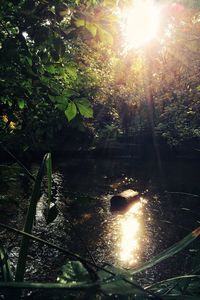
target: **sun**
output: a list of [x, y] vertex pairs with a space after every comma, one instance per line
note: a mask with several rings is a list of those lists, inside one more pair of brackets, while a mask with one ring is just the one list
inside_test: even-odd
[[127, 12], [122, 13], [122, 27], [123, 33], [125, 40], [125, 46], [127, 50], [134, 48], [139, 48], [143, 46], [148, 42], [155, 38], [158, 32], [160, 19], [160, 11], [159, 7], [155, 5], [153, 1], [149, 0], [134, 0], [132, 5]]

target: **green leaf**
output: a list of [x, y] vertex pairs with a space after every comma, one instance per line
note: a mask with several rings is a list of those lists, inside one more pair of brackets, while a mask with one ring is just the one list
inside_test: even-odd
[[89, 101], [85, 98], [81, 98], [76, 100], [76, 104], [81, 115], [86, 118], [90, 118], [93, 117], [93, 110]]
[[146, 289], [154, 292], [158, 292], [163, 298], [164, 295], [169, 296], [176, 295], [174, 294], [182, 295], [182, 297], [184, 292], [184, 294], [197, 295], [199, 292], [199, 285], [200, 275], [185, 275], [183, 276], [175, 277], [155, 283], [148, 287]]
[[7, 102], [9, 106], [10, 107], [11, 107], [13, 103], [12, 102], [12, 101], [8, 99]]
[[77, 109], [75, 104], [72, 102], [71, 101], [68, 105], [67, 109], [65, 110], [65, 114], [69, 122], [75, 117], [77, 113]]
[[62, 267], [62, 274], [59, 278], [58, 281], [61, 283], [76, 284], [89, 282], [91, 281], [90, 276], [88, 272], [81, 262], [77, 261], [70, 261]]
[[47, 73], [54, 74], [56, 73], [56, 68], [52, 65], [48, 66], [47, 65], [46, 70], [49, 72]]
[[52, 184], [52, 164], [51, 153], [48, 153], [46, 157], [46, 159], [45, 163], [46, 163], [47, 176], [48, 182], [47, 180], [48, 186], [48, 208], [49, 208], [51, 200], [51, 196]]
[[[147, 295], [147, 293], [135, 283], [134, 283], [131, 272], [121, 268], [109, 265], [103, 268], [106, 270], [99, 270], [97, 274], [99, 278], [100, 287], [102, 291], [108, 294], [114, 294], [123, 295], [134, 294], [139, 296], [144, 295], [148, 296]], [[111, 273], [116, 275], [111, 275]], [[105, 271], [107, 270], [108, 272]]]
[[6, 251], [0, 241], [0, 268], [2, 276], [2, 279], [1, 277], [0, 281], [8, 282], [6, 281], [11, 281], [13, 280], [11, 270], [10, 272], [10, 268], [8, 256], [6, 252]]
[[67, 104], [59, 103], [55, 105], [56, 108], [62, 111], [65, 111], [66, 109]]
[[53, 96], [49, 94], [48, 96], [51, 101], [54, 102], [55, 102], [56, 96]]
[[[10, 289], [8, 288], [17, 289], [27, 289], [31, 290], [36, 289], [43, 289], [52, 290], [50, 289], [56, 290], [54, 289], [70, 291], [74, 292], [74, 285], [75, 285], [77, 291], [83, 291], [83, 289], [88, 290], [88, 288], [91, 292], [91, 288], [97, 286], [97, 284], [96, 283], [84, 284], [79, 284], [81, 285], [75, 284], [70, 286], [66, 284], [56, 283], [47, 283], [35, 282], [37, 283], [29, 282], [0, 282], [0, 287], [2, 291], [3, 287], [5, 289]], [[15, 299], [13, 298], [8, 298], [11, 299]]]
[[31, 65], [32, 67], [32, 61], [31, 57], [28, 57], [27, 55], [26, 59], [30, 67]]
[[83, 19], [76, 19], [75, 22], [76, 27], [80, 28], [79, 27], [85, 26], [86, 21]]
[[53, 96], [49, 95], [50, 100], [54, 103], [55, 103], [55, 107], [61, 110], [61, 111], [65, 111], [67, 107], [68, 103], [68, 99], [66, 95], [67, 94], [64, 94], [60, 96]]
[[[102, 270], [98, 271], [98, 276], [102, 281], [107, 279], [111, 276], [110, 272], [115, 274], [119, 276], [122, 276], [127, 279], [132, 280], [132, 276], [131, 272], [119, 267], [117, 267], [110, 265], [108, 265], [104, 267], [104, 270]], [[107, 271], [109, 272], [106, 272]]]
[[[100, 286], [100, 287], [103, 292], [108, 294], [123, 295], [134, 295], [139, 297], [140, 296], [147, 296], [148, 294], [143, 291], [139, 289], [133, 285], [125, 281], [124, 280], [124, 279], [117, 276], [115, 276], [107, 282], [103, 283], [103, 281]], [[139, 298], [137, 299], [141, 299], [143, 298]]]
[[25, 103], [26, 102], [22, 99], [18, 100], [18, 106], [20, 109], [24, 109]]
[[74, 96], [72, 95], [77, 95], [77, 92], [73, 91], [75, 90], [69, 89], [67, 91], [66, 89], [63, 93], [64, 96], [69, 97]]
[[[45, 165], [46, 160], [48, 156], [48, 154], [46, 154], [43, 159], [42, 163], [38, 172], [33, 190], [27, 214], [24, 228], [24, 232], [29, 233], [31, 233], [35, 217], [37, 203], [40, 197], [40, 193], [42, 180], [44, 175]], [[15, 281], [23, 281], [25, 272], [26, 263], [28, 251], [29, 243], [29, 237], [23, 236], [22, 240], [19, 253], [19, 257], [16, 270]]]
[[200, 85], [195, 88], [197, 89], [195, 90], [200, 91]]
[[106, 31], [102, 28], [99, 26], [98, 27], [98, 35], [101, 42], [111, 44], [112, 46], [113, 42], [113, 38], [111, 34], [107, 31]]
[[67, 66], [66, 67], [66, 71], [69, 76], [73, 79], [75, 80], [77, 77], [77, 68], [75, 66], [69, 65]]
[[88, 22], [86, 22], [85, 28], [91, 33], [93, 37], [95, 37], [97, 32], [97, 28], [96, 25]]
[[167, 295], [162, 297], [163, 300], [199, 300], [199, 296], [182, 295], [173, 294], [175, 295]]

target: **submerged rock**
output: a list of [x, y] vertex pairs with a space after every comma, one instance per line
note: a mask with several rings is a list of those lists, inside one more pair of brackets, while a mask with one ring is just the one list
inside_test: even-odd
[[128, 189], [112, 197], [110, 201], [111, 203], [110, 209], [112, 212], [119, 211], [124, 211], [128, 209], [132, 204], [140, 199], [139, 193], [138, 192], [131, 189]]

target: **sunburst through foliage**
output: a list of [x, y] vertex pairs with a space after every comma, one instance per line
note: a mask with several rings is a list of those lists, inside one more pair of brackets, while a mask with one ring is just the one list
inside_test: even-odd
[[155, 5], [155, 3], [150, 0], [134, 0], [131, 6], [128, 10], [123, 12], [121, 16], [122, 20], [122, 28], [125, 39], [125, 49], [137, 48], [141, 47], [149, 41], [155, 38], [158, 32], [159, 25], [160, 21], [160, 11], [159, 7]]

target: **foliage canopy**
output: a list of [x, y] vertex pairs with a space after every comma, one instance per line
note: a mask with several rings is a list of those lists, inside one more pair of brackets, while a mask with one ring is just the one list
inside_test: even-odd
[[199, 37], [200, 26], [198, 1], [181, 1], [177, 4], [160, 1], [162, 19], [158, 38], [139, 50], [134, 50], [124, 53], [123, 46], [123, 33], [120, 27], [120, 16], [119, 11], [130, 5], [130, 1], [74, 1], [56, 1], [11, 0], [1, 2], [0, 25], [0, 79], [1, 139], [7, 142], [16, 143], [20, 136], [23, 146], [40, 145], [44, 143], [51, 144], [57, 136], [62, 136], [68, 132], [87, 131], [95, 138], [122, 134], [141, 135], [148, 131], [152, 126], [158, 136], [162, 136], [167, 139], [170, 144], [177, 144], [191, 138], [199, 138], [200, 134], [199, 127], [199, 61], [198, 57], [200, 48]]

